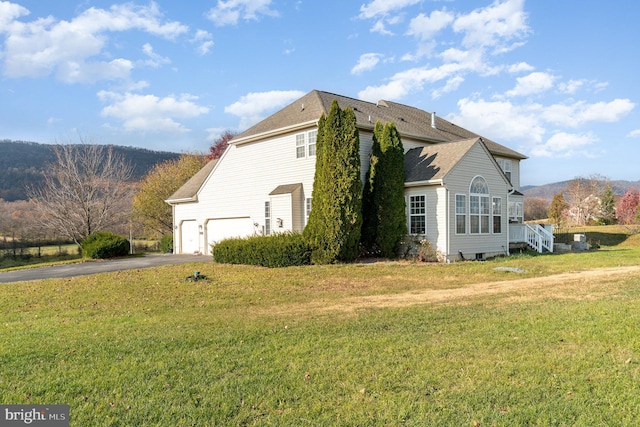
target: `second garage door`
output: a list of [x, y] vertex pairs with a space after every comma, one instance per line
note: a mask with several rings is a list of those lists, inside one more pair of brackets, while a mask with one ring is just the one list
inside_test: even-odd
[[210, 255], [210, 246], [218, 242], [227, 238], [238, 237], [245, 237], [253, 234], [254, 230], [253, 223], [250, 217], [240, 217], [236, 218], [212, 219], [207, 221], [206, 226], [207, 240], [208, 244], [205, 252]]

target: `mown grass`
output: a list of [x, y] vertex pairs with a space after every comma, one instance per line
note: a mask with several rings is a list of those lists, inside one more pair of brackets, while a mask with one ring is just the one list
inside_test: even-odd
[[[492, 261], [439, 265], [387, 263], [273, 269], [205, 263], [67, 279], [9, 284], [0, 286], [0, 403], [65, 403], [71, 406], [72, 426], [362, 425], [636, 425], [640, 420], [640, 276], [626, 275], [594, 280], [568, 280], [547, 291], [521, 289], [493, 295], [476, 296], [447, 301], [329, 309], [354, 298], [382, 295], [408, 295], [425, 290], [462, 289], [472, 283], [511, 280], [606, 267], [639, 265], [640, 247], [627, 238], [626, 244], [588, 253], [538, 256], [527, 254]], [[197, 269], [209, 280], [189, 283], [184, 278]], [[521, 274], [494, 270], [498, 267], [517, 267], [526, 271]]]

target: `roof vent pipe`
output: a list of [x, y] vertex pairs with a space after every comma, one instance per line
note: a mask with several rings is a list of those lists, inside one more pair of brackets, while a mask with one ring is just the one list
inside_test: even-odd
[[431, 118], [431, 127], [435, 129], [437, 129], [436, 122], [436, 112], [433, 112]]

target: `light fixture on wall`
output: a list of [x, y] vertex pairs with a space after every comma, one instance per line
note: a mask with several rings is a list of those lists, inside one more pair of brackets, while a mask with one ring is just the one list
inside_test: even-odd
[[276, 220], [278, 228], [283, 228], [283, 219], [281, 218], [277, 218]]
[[201, 224], [197, 227], [199, 228], [199, 233], [202, 234], [203, 234], [203, 227]]

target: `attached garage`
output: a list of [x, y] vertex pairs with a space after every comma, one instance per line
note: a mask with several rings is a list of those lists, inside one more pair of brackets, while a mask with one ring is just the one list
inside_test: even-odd
[[179, 253], [186, 254], [192, 254], [200, 251], [198, 226], [196, 220], [184, 220], [180, 225], [180, 244]]
[[235, 218], [209, 219], [206, 223], [206, 240], [208, 243], [204, 253], [209, 254], [211, 245], [227, 238], [240, 237], [245, 237], [254, 234], [254, 226], [250, 217], [237, 217]]

